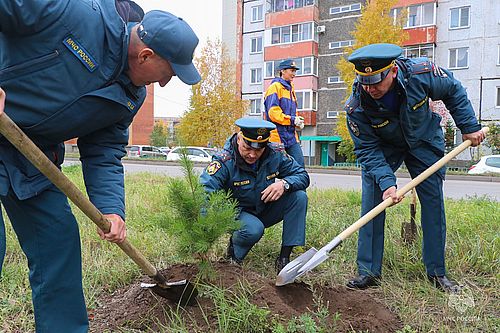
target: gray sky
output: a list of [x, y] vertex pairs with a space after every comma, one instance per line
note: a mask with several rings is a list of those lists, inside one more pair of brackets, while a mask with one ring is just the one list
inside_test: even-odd
[[[200, 40], [194, 56], [199, 55], [199, 53], [206, 42], [207, 38], [213, 39], [220, 38], [222, 26], [222, 0], [133, 0], [143, 8], [145, 12], [156, 9], [164, 10], [183, 18], [193, 29]], [[160, 117], [180, 116], [187, 108], [189, 104], [190, 86], [184, 84], [175, 76], [165, 87], [161, 88], [159, 85], [155, 84], [155, 116]]]

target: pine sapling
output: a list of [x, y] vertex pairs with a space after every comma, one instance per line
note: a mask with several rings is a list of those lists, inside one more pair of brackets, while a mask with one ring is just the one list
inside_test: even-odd
[[168, 181], [167, 195], [168, 203], [171, 207], [172, 217], [162, 220], [162, 226], [175, 237], [179, 253], [185, 257], [190, 257], [198, 262], [200, 278], [204, 280], [210, 279], [214, 273], [209, 257], [210, 250], [220, 237], [239, 228], [239, 223], [236, 219], [237, 215], [237, 203], [227, 192], [223, 191], [207, 194], [199, 181], [199, 175], [193, 170], [193, 162], [188, 158], [187, 151], [183, 149], [180, 160], [185, 178], [173, 178]]

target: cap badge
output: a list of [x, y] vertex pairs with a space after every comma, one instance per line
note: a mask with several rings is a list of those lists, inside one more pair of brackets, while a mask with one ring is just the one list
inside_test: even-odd
[[365, 70], [366, 73], [371, 73], [373, 71], [371, 67], [366, 67]]
[[292, 64], [290, 65], [295, 67], [296, 65], [294, 61], [293, 61], [290, 63]]
[[267, 130], [266, 128], [260, 128], [258, 129], [257, 130], [257, 134], [261, 135], [261, 136], [265, 134], [266, 134]]
[[256, 139], [257, 140], [262, 140], [262, 136], [259, 135]]

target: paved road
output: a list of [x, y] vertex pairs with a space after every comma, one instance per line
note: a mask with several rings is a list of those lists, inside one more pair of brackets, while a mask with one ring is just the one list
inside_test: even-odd
[[[472, 196], [486, 196], [500, 202], [500, 182], [484, 181], [472, 180], [475, 178], [469, 177], [456, 177], [450, 175], [444, 184], [444, 189], [445, 197], [456, 199], [466, 198]], [[311, 187], [324, 189], [325, 188], [336, 188], [357, 190], [361, 189], [360, 175], [331, 173], [332, 171], [310, 170], [311, 183]], [[142, 163], [124, 161], [125, 173], [147, 172], [151, 172], [176, 177], [183, 175], [182, 170], [179, 166], [171, 165]], [[400, 177], [397, 182], [400, 187], [409, 182], [409, 178]], [[202, 167], [194, 167], [197, 171], [202, 172]], [[65, 163], [75, 163], [69, 161]]]

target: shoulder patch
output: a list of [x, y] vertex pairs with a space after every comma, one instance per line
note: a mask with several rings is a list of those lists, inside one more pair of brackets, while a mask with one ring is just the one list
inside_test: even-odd
[[231, 154], [227, 151], [226, 150], [222, 150], [214, 155], [219, 161], [223, 163], [227, 161], [232, 159], [232, 158]]
[[360, 134], [358, 125], [353, 121], [349, 119], [348, 121], [349, 125], [350, 128], [352, 132], [355, 136], [359, 136], [359, 134]]
[[418, 74], [427, 73], [431, 71], [432, 69], [431, 63], [428, 61], [422, 61], [424, 62], [417, 63], [412, 65], [413, 73], [414, 74]]
[[218, 161], [212, 161], [206, 168], [206, 170], [207, 174], [212, 175], [214, 175], [221, 167], [221, 163]]
[[349, 99], [346, 103], [344, 109], [348, 114], [351, 114], [360, 104], [360, 102], [358, 98], [353, 95], [351, 95]]
[[434, 76], [437, 77], [439, 76], [440, 77], [446, 78], [448, 75], [437, 65], [433, 63], [431, 63], [432, 71]]

